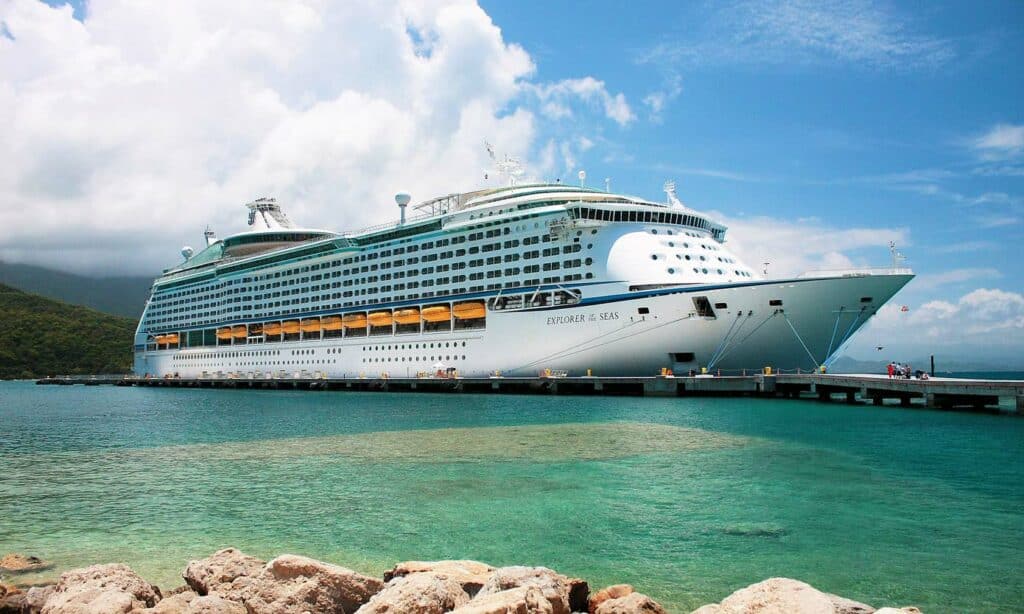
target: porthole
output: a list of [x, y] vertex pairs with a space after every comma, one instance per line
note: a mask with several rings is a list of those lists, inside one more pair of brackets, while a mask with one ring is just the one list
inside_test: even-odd
[[652, 260], [657, 260], [658, 258], [659, 257], [655, 254], [652, 254], [651, 256]]
[[668, 272], [669, 274], [673, 274], [675, 273], [675, 269], [673, 268], [668, 268]]

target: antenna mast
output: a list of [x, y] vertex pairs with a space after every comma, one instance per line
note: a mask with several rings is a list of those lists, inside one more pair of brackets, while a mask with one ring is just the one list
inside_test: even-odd
[[509, 187], [515, 186], [519, 177], [523, 175], [525, 171], [519, 159], [506, 154], [503, 158], [499, 160], [496, 155], [493, 147], [489, 142], [485, 141], [485, 147], [494, 165], [494, 170], [499, 174], [507, 177]]

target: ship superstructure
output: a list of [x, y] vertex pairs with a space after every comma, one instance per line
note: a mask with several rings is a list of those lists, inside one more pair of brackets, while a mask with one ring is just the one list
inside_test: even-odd
[[847, 271], [788, 279], [765, 279], [727, 249], [724, 226], [682, 204], [669, 184], [665, 204], [590, 188], [553, 184], [529, 184], [447, 195], [418, 204], [406, 219], [410, 196], [399, 193], [400, 221], [360, 231], [341, 233], [295, 227], [272, 198], [248, 204], [251, 230], [219, 239], [207, 230], [207, 247], [197, 253], [184, 249], [185, 262], [166, 271], [155, 282], [135, 337], [135, 370], [138, 375], [205, 377], [272, 377], [303, 372], [335, 377], [410, 375], [453, 369], [465, 374], [536, 374], [546, 371], [627, 375], [707, 369], [815, 368], [828, 363], [861, 326], [913, 276], [905, 269]]

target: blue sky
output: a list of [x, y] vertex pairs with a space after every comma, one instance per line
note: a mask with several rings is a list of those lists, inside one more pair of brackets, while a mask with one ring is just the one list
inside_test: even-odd
[[318, 2], [73, 3], [8, 0], [0, 6], [0, 109], [7, 105], [16, 122], [0, 154], [17, 162], [0, 173], [0, 189], [11, 195], [0, 214], [8, 229], [31, 206], [38, 222], [0, 239], [0, 257], [92, 273], [147, 272], [172, 264], [179, 247], [208, 223], [225, 232], [239, 229], [238, 204], [267, 193], [281, 197], [300, 221], [342, 230], [395, 217], [389, 194], [403, 187], [418, 199], [479, 185], [487, 161], [482, 140], [523, 159], [537, 178], [571, 180], [584, 168], [594, 185], [609, 177], [615, 190], [658, 199], [665, 179], [675, 179], [683, 202], [726, 220], [734, 247], [751, 265], [770, 260], [769, 274], [784, 276], [809, 268], [889, 264], [888, 241], [895, 240], [919, 276], [849, 350], [855, 356], [874, 359], [873, 346], [888, 345], [913, 358], [936, 350], [952, 356], [1024, 362], [1024, 272], [1019, 256], [1024, 220], [1024, 2], [898, 4], [876, 1], [643, 3], [481, 2]]

